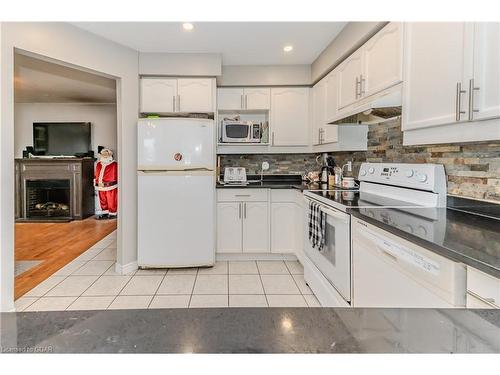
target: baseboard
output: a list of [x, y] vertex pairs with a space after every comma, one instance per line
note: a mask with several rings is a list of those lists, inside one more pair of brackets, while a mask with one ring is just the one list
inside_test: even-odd
[[289, 260], [293, 261], [298, 259], [294, 254], [288, 254], [266, 253], [216, 253], [216, 261], [252, 261], [263, 260], [261, 261], [270, 260]]
[[119, 274], [125, 275], [132, 272], [136, 271], [138, 269], [138, 265], [137, 261], [135, 261], [124, 265], [118, 264], [120, 263], [115, 263], [115, 271]]

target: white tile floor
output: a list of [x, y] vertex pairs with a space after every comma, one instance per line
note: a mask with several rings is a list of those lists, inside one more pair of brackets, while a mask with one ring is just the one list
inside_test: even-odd
[[96, 309], [179, 308], [198, 307], [320, 307], [319, 302], [304, 281], [302, 265], [295, 261], [253, 261], [217, 262], [213, 268], [199, 268], [159, 270], [139, 270], [128, 275], [119, 275], [113, 270], [116, 257], [116, 233], [112, 233], [15, 302], [17, 311], [83, 310]]

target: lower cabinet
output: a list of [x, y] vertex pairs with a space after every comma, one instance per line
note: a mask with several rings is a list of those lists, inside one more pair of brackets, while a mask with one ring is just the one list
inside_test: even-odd
[[271, 252], [276, 253], [294, 253], [296, 248], [296, 238], [295, 233], [297, 229], [296, 226], [296, 204], [287, 202], [271, 202]]
[[[266, 253], [270, 251], [269, 246], [269, 205], [265, 189], [232, 189], [230, 193], [225, 189], [218, 190], [217, 215], [217, 253], [239, 253], [243, 252], [254, 253]], [[254, 201], [257, 199], [263, 199], [264, 196], [266, 200], [258, 201]]]

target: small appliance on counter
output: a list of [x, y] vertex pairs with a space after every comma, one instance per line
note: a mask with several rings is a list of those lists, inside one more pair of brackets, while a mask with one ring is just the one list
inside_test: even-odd
[[239, 185], [243, 186], [248, 185], [246, 170], [245, 168], [241, 167], [226, 167], [224, 171], [224, 184], [227, 185]]

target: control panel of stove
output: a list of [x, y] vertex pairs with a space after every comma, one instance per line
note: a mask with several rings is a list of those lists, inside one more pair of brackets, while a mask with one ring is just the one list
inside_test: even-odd
[[419, 164], [387, 163], [363, 163], [360, 168], [358, 179], [362, 181], [377, 183], [394, 186], [413, 188], [438, 193], [446, 193], [446, 179], [443, 165], [433, 164]]

